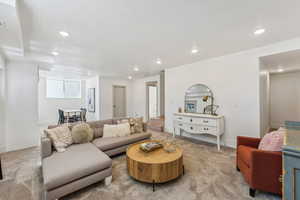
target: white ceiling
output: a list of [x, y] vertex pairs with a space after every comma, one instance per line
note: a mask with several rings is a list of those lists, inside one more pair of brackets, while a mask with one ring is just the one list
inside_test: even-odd
[[272, 73], [279, 73], [295, 71], [299, 71], [300, 69], [300, 50], [296, 50], [292, 51], [276, 54], [263, 57], [261, 57], [261, 61], [263, 62], [264, 66], [262, 70], [266, 70]]
[[[31, 59], [42, 61], [46, 65], [69, 66], [98, 71], [105, 75], [121, 75], [125, 77], [134, 73], [132, 69], [136, 64], [141, 70], [135, 73], [144, 75], [156, 73], [163, 69], [240, 51], [300, 36], [300, 28], [299, 24], [300, 14], [300, 0], [254, 0], [250, 1], [232, 0], [228, 1], [212, 0], [133, 0], [129, 1], [119, 0], [78, 0], [74, 1], [50, 0], [20, 0], [16, 2], [20, 10], [16, 10], [20, 17], [21, 30], [17, 30], [18, 19], [12, 20], [16, 11], [6, 5], [0, 5], [0, 20], [7, 20], [7, 25], [6, 29], [0, 28], [0, 47], [7, 46], [14, 48], [23, 48], [17, 36], [21, 34], [24, 45], [25, 55]], [[266, 33], [259, 36], [254, 36], [252, 31], [261, 27], [266, 28]], [[57, 33], [63, 29], [70, 34], [70, 38], [64, 39]], [[190, 50], [196, 44], [200, 51], [198, 55], [191, 55]], [[164, 63], [159, 67], [154, 60], [159, 57]], [[54, 50], [61, 54], [55, 57], [50, 54]]]

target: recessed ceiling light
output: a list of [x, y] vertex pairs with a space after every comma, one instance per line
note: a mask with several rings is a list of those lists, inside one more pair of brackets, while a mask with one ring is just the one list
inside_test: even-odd
[[285, 70], [281, 68], [276, 71], [280, 72], [283, 72]]
[[132, 80], [132, 76], [128, 76], [128, 79], [131, 80]]
[[159, 58], [156, 60], [156, 64], [161, 65], [162, 63], [161, 59]]
[[254, 35], [260, 35], [264, 33], [265, 33], [265, 29], [264, 28], [260, 28], [254, 31]]
[[52, 55], [56, 56], [60, 54], [59, 53], [55, 51], [54, 52], [53, 50]]
[[137, 72], [138, 70], [139, 72], [139, 68], [138, 67], [134, 67], [133, 70]]
[[60, 31], [59, 33], [62, 37], [67, 38], [65, 37], [69, 37], [69, 33], [68, 33], [64, 31]]
[[191, 51], [192, 54], [195, 54], [199, 52], [200, 51], [196, 48], [193, 48]]

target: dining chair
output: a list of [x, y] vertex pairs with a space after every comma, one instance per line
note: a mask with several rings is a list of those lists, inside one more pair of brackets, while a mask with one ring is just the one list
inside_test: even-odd
[[58, 109], [59, 118], [58, 123], [58, 125], [61, 124], [65, 123], [65, 120], [64, 111], [60, 109]]
[[85, 123], [87, 121], [86, 118], [87, 109], [85, 108], [81, 108], [79, 109], [83, 112], [81, 112], [80, 120], [83, 120]]

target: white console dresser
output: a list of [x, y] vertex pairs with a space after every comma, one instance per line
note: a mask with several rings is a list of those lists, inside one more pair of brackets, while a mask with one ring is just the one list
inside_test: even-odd
[[220, 137], [224, 132], [224, 116], [219, 115], [217, 116], [207, 114], [185, 113], [175, 113], [174, 116], [174, 131], [173, 136], [177, 135], [181, 136], [181, 132], [182, 130], [190, 134], [196, 135], [203, 134], [207, 134], [212, 135], [217, 137], [217, 146], [219, 151], [220, 149]]

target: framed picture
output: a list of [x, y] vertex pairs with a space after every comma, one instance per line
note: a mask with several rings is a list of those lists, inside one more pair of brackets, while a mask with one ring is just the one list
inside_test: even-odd
[[95, 112], [95, 88], [89, 88], [88, 91], [88, 111], [91, 112]]
[[195, 100], [186, 100], [185, 103], [185, 112], [190, 113], [197, 113], [197, 101]]

